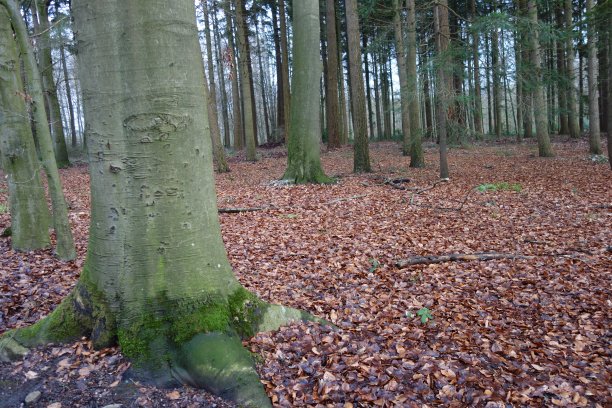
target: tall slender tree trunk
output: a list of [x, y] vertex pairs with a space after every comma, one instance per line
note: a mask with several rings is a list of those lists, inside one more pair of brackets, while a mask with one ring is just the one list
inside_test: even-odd
[[320, 161], [320, 132], [319, 111], [321, 106], [318, 87], [312, 86], [321, 78], [321, 68], [319, 47], [320, 39], [319, 6], [319, 0], [303, 0], [294, 3], [293, 16], [294, 25], [293, 46], [294, 67], [292, 79], [293, 101], [292, 106], [290, 132], [288, 144], [288, 163], [283, 179], [296, 183], [323, 183], [332, 181], [323, 172]]
[[410, 154], [410, 127], [409, 106], [408, 83], [406, 64], [406, 56], [404, 42], [404, 33], [402, 11], [399, 0], [393, 0], [393, 5], [394, 13], [393, 20], [395, 39], [397, 65], [398, 69], [398, 74], [400, 82], [400, 96], [401, 118], [402, 140], [402, 153], [405, 157]]
[[[597, 45], [597, 35], [596, 24], [591, 20], [587, 24], [588, 30], [587, 48], [588, 54], [588, 81], [589, 121], [589, 152], [592, 154], [602, 154], [600, 138], [600, 126], [597, 72], [598, 74]], [[591, 14], [594, 10], [595, 5], [593, 0], [586, 0], [587, 13]]]
[[407, 82], [410, 134], [410, 157], [411, 155], [410, 167], [419, 168], [424, 166], [424, 155], [422, 145], [422, 129], [419, 108], [419, 104], [417, 78], [417, 49], [415, 0], [406, 0], [407, 16]]
[[329, 148], [337, 148], [341, 146], [339, 125], [340, 119], [338, 91], [338, 55], [337, 36], [336, 21], [335, 0], [326, 0], [326, 26], [327, 48], [327, 84], [326, 107], [326, 125]]
[[369, 149], [366, 111], [365, 92], [363, 80], [361, 54], [360, 46], [359, 23], [357, 9], [357, 0], [345, 0], [347, 35], [349, 55], [351, 96], [352, 112], [354, 135], [354, 173], [371, 172], [369, 153]]
[[77, 138], [75, 122], [75, 118], [73, 102], [72, 97], [72, 89], [71, 89], [69, 73], [67, 68], [65, 48], [60, 38], [60, 53], [63, 76], [64, 76], [64, 84], [66, 89], [67, 101], [69, 116], [69, 123], [71, 135], [71, 145], [74, 149], [77, 145]]
[[[393, 135], [392, 132], [392, 117], [390, 97], [390, 84], [388, 68], [388, 55], [387, 51], [383, 51], [381, 57], [382, 58], [380, 66], [381, 75], [382, 101], [383, 131], [383, 139], [391, 139]], [[353, 67], [351, 64], [351, 71]]]
[[612, 103], [610, 103], [612, 96], [612, 61], [610, 61], [612, 58], [612, 27], [608, 24], [608, 35], [607, 42], [609, 61], [608, 62], [608, 72], [607, 93], [609, 102], [607, 108], [608, 125], [607, 140], [608, 160], [612, 171], [612, 131], [609, 127], [612, 126]]
[[283, 84], [282, 88], [284, 93], [283, 98], [286, 129], [285, 130], [288, 136], [290, 129], [290, 120], [289, 120], [291, 101], [291, 93], [289, 81], [289, 61], [288, 38], [288, 32], [287, 32], [285, 0], [278, 0], [279, 8], [280, 32], [280, 43], [283, 63], [282, 67], [283, 73], [282, 78]]
[[[516, 134], [517, 138], [517, 142], [521, 143], [523, 141], [524, 131], [524, 112], [523, 99], [524, 87], [522, 75], [522, 66], [523, 62], [521, 57], [522, 49], [522, 45], [520, 39], [520, 30], [516, 29], [515, 34], [514, 48], [515, 56], [515, 68], [516, 66], [515, 75], [516, 90], [517, 122], [517, 129]], [[520, 9], [518, 13], [520, 16]]]
[[53, 143], [55, 159], [58, 167], [62, 168], [70, 165], [62, 121], [60, 108], [55, 81], [53, 74], [53, 62], [51, 52], [50, 36], [47, 5], [46, 1], [34, 2], [32, 9], [36, 13], [36, 17], [34, 17], [35, 29], [38, 34], [39, 54], [39, 68], [42, 78], [42, 85], [45, 93], [46, 105], [48, 109], [48, 117]]
[[[560, 127], [558, 133], [565, 135], [569, 134], [568, 111], [567, 97], [568, 89], [569, 88], [566, 83], [567, 79], [567, 71], [565, 53], [565, 43], [560, 40], [557, 41], [556, 56], [557, 70], [559, 78], [558, 85], [559, 118]], [[563, 8], [563, 4], [555, 4], [555, 18], [557, 26], [560, 31], [564, 30]]]
[[579, 113], [576, 98], [576, 84], [575, 61], [576, 54], [573, 40], [575, 35], [568, 35], [573, 33], [573, 4], [572, 0], [564, 0], [564, 8], [565, 28], [568, 32], [567, 39], [565, 43], [565, 52], [566, 58], [565, 65], [568, 83], [567, 92], [567, 100], [568, 128], [570, 137], [575, 139], [580, 137]]
[[[494, 123], [491, 93], [491, 81], [489, 71], [493, 70], [488, 69], [485, 70], [486, 78], [487, 104], [488, 126], [488, 134], [495, 134]], [[490, 46], [490, 36], [486, 36], [485, 41], [486, 67], [491, 67]]]
[[[483, 133], [482, 112], [482, 102], [481, 93], [482, 95], [480, 80], [480, 63], [479, 46], [480, 38], [478, 30], [474, 29], [473, 31], [472, 46], [472, 54], [474, 74], [474, 92], [475, 98], [474, 103], [475, 107], [474, 114], [474, 123], [475, 131], [478, 135]], [[476, 0], [471, 0], [471, 11], [472, 19], [477, 18]]]
[[280, 37], [278, 23], [278, 8], [276, 0], [271, 2], [271, 10], [273, 30], [273, 38], [275, 50], [276, 79], [277, 85], [277, 139], [286, 142], [286, 132], [284, 104], [284, 83], [283, 76], [284, 74], [282, 56], [280, 44]]
[[369, 138], [375, 138], [374, 129], [373, 117], [372, 102], [372, 95], [370, 83], [370, 66], [368, 56], [368, 37], [364, 33], [362, 37], [365, 74], [366, 99], [367, 103], [367, 110], [369, 130]]
[[348, 143], [349, 136], [348, 111], [345, 83], [344, 65], [340, 57], [339, 64], [339, 68], [338, 72], [339, 76], [339, 101], [340, 115], [341, 119], [339, 133], [340, 131], [340, 137], [341, 145], [344, 145]]
[[379, 58], [377, 53], [373, 53], [374, 73], [374, 95], [375, 101], [376, 119], [376, 123], [377, 133], [376, 138], [380, 139], [384, 138], [383, 131], [382, 123], [381, 106], [380, 85], [381, 81], [379, 80], [380, 76], [380, 71], [378, 62]]
[[221, 45], [220, 34], [218, 29], [216, 1], [215, 0], [212, 14], [213, 20], [213, 29], [215, 40], [215, 49], [217, 61], [217, 70], [220, 88], [221, 103], [223, 126], [223, 145], [228, 148], [231, 146], [231, 137], [229, 119], [228, 97], [227, 93], [223, 60], [221, 50]]
[[255, 131], [256, 123], [255, 113], [253, 109], [253, 99], [254, 97], [250, 83], [252, 77], [250, 73], [250, 61], [249, 52], [247, 44], [248, 40], [246, 21], [244, 13], [244, 0], [236, 0], [235, 4], [236, 8], [236, 14], [237, 36], [239, 51], [239, 62], [240, 76], [241, 92], [243, 100], [244, 128], [246, 144], [246, 159], [249, 161], [257, 161], [256, 150], [256, 135]]
[[451, 58], [447, 55], [448, 51], [448, 45], [450, 34], [448, 15], [448, 5], [447, 0], [436, 0], [434, 6], [434, 30], [439, 61], [438, 62], [436, 88], [436, 110], [440, 157], [440, 178], [445, 179], [449, 178], [449, 173], [447, 155], [447, 126], [448, 104], [447, 100], [449, 92], [449, 80], [447, 74]]
[[265, 138], [266, 142], [271, 142], [271, 138], [269, 120], [269, 115], [267, 99], [265, 86], [266, 82], [265, 77], [265, 72], [262, 60], [262, 53], [260, 40], [259, 21], [258, 19], [255, 25], [256, 31], [255, 30], [258, 61], [259, 68], [260, 82], [260, 86], [262, 97], [262, 102], [264, 114], [264, 120]]
[[235, 45], [231, 10], [229, 2], [224, 2], [224, 9], [226, 17], [226, 34], [228, 41], [228, 52], [227, 59], [229, 62], [231, 79], [232, 93], [233, 126], [234, 130], [233, 134], [234, 148], [241, 151], [244, 147], [244, 134], [242, 122], [242, 113], [238, 74], [238, 70], [236, 66], [236, 49]]
[[24, 69], [28, 92], [32, 101], [31, 107], [35, 124], [35, 129], [38, 140], [43, 165], [47, 178], [53, 211], [52, 218], [57, 240], [56, 247], [57, 256], [61, 259], [68, 260], [74, 259], [76, 255], [72, 234], [68, 218], [68, 211], [62, 189], [62, 185], [53, 150], [53, 145], [44, 106], [43, 88], [41, 82], [41, 78], [33, 51], [30, 46], [27, 30], [21, 16], [20, 11], [14, 0], [0, 0], [0, 5], [4, 5], [9, 13], [17, 41], [19, 45], [20, 52], [24, 59]]
[[554, 156], [549, 138], [547, 105], [544, 93], [544, 86], [542, 82], [541, 56], [540, 55], [538, 18], [536, 0], [528, 0], [527, 6], [531, 29], [530, 32], [530, 49], [534, 68], [533, 99], [533, 108], [535, 116], [536, 130], [536, 135], [538, 142], [539, 157], [550, 157]]
[[[425, 125], [427, 136], [432, 137], [433, 135], [433, 119], [431, 98], [430, 91], [430, 76], [429, 69], [425, 67], [423, 75], [423, 88], [425, 104], [425, 116], [426, 127]], [[424, 65], [429, 65], [428, 63]]]
[[0, 5], [0, 62], [0, 119], [2, 126], [0, 133], [0, 164], [7, 178], [9, 206], [11, 221], [11, 245], [14, 250], [26, 251], [48, 247], [50, 243], [49, 235], [50, 217], [40, 175], [40, 170], [24, 97], [25, 94], [20, 73], [19, 55], [13, 34], [10, 18], [5, 8]]
[[207, 68], [210, 87], [205, 83], [204, 89], [206, 93], [207, 101], [207, 110], [214, 161], [218, 172], [223, 173], [230, 171], [222, 144], [218, 119], [216, 88], [214, 77], [214, 65], [211, 40], [209, 18], [208, 0], [201, 0], [204, 15], [207, 63]]
[[501, 138], [502, 130], [502, 119], [501, 117], [502, 113], [501, 90], [501, 64], [499, 52], [499, 36], [498, 29], [494, 27], [491, 37], [492, 59], [493, 92], [493, 109], [494, 131], [497, 138]]

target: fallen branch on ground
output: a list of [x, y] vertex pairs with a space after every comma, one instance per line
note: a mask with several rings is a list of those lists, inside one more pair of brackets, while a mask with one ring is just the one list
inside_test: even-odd
[[399, 267], [422, 264], [431, 264], [455, 261], [475, 261], [473, 260], [483, 261], [499, 259], [533, 259], [535, 256], [527, 256], [518, 254], [502, 253], [477, 253], [475, 254], [454, 254], [442, 255], [420, 256], [416, 256], [401, 260], [396, 261], [395, 265]]
[[258, 207], [236, 208], [219, 208], [218, 211], [220, 213], [236, 213], [251, 212], [264, 210], [269, 209], [277, 208], [279, 207], [270, 206], [266, 206], [264, 207]]
[[[289, 206], [291, 205], [283, 206], [275, 206], [271, 205], [269, 206], [255, 207], [233, 208], [219, 208], [218, 213], [234, 214], [238, 213], [253, 212], [271, 209], [285, 209], [296, 208], [299, 206]], [[352, 200], [362, 198], [367, 196], [371, 194], [363, 194], [347, 197], [339, 198], [331, 200], [327, 202], [323, 203], [323, 205], [328, 205], [340, 202]]]

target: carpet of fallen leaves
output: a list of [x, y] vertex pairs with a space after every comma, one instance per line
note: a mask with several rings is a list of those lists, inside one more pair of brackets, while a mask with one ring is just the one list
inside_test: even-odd
[[[337, 330], [315, 324], [299, 324], [258, 335], [244, 344], [260, 355], [259, 370], [266, 390], [276, 406], [484, 406], [488, 407], [557, 406], [612, 406], [611, 350], [612, 304], [612, 181], [609, 165], [590, 161], [583, 142], [557, 142], [555, 159], [538, 159], [535, 145], [498, 144], [450, 150], [451, 181], [438, 184], [437, 154], [433, 146], [426, 150], [427, 168], [411, 169], [395, 143], [377, 143], [370, 146], [374, 174], [353, 175], [350, 147], [322, 154], [326, 174], [338, 177], [337, 185], [282, 186], [271, 182], [282, 175], [286, 160], [281, 149], [261, 151], [264, 158], [255, 164], [233, 159], [231, 173], [217, 176], [218, 203], [221, 208], [266, 207], [259, 211], [220, 215], [223, 235], [232, 266], [243, 284], [266, 300], [307, 310], [336, 324]], [[18, 406], [29, 391], [42, 390], [38, 407], [95, 406], [121, 402], [125, 406], [232, 406], [195, 389], [166, 390], [122, 380], [129, 364], [116, 349], [92, 350], [85, 339], [72, 345], [38, 348], [22, 362], [0, 365], [0, 406]], [[79, 257], [73, 262], [57, 262], [49, 250], [18, 254], [10, 249], [10, 239], [0, 238], [0, 331], [29, 324], [48, 313], [74, 285], [85, 256], [89, 215], [88, 178], [86, 166], [62, 171]], [[524, 255], [527, 259], [454, 262], [397, 267], [395, 262], [415, 256], [480, 253], [484, 252]], [[499, 183], [520, 184], [520, 191], [477, 191], [477, 185]], [[6, 183], [0, 180], [0, 203], [6, 203]], [[0, 214], [0, 230], [8, 225], [8, 214]], [[423, 323], [420, 316], [425, 309], [433, 318]]]

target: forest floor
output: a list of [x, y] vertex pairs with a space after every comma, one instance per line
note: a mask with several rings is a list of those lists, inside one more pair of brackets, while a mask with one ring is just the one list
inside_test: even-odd
[[[438, 182], [437, 152], [432, 145], [426, 151], [426, 168], [410, 170], [396, 143], [371, 144], [373, 174], [352, 175], [352, 152], [349, 147], [322, 154], [326, 174], [339, 177], [335, 185], [280, 186], [270, 183], [282, 175], [287, 160], [282, 149], [259, 151], [264, 157], [255, 164], [232, 158], [232, 173], [216, 175], [219, 208], [266, 207], [260, 211], [220, 214], [223, 236], [232, 265], [241, 282], [266, 300], [303, 309], [337, 324], [337, 332], [315, 324], [299, 324], [256, 336], [244, 344], [259, 355], [259, 371], [266, 390], [276, 406], [466, 406], [501, 407], [546, 406], [612, 407], [612, 246], [612, 179], [609, 165], [590, 160], [585, 142], [556, 141], [556, 158], [538, 159], [536, 144], [498, 143], [450, 150], [450, 182]], [[27, 395], [40, 391], [35, 407], [102, 407], [109, 404], [152, 407], [234, 406], [194, 388], [161, 389], [122, 379], [129, 363], [116, 348], [95, 351], [85, 339], [74, 344], [49, 346], [33, 350], [23, 361], [0, 364], [0, 407], [20, 407]], [[10, 238], [0, 238], [0, 332], [32, 323], [49, 312], [70, 291], [78, 277], [86, 251], [89, 216], [88, 168], [81, 166], [62, 171], [79, 257], [73, 262], [58, 262], [50, 249], [18, 254], [10, 249]], [[456, 254], [470, 255], [491, 252], [509, 256], [504, 259], [478, 260], [471, 256], [444, 262], [397, 266], [410, 257]], [[6, 204], [6, 184], [3, 176], [0, 182], [0, 203]], [[0, 231], [10, 223], [7, 211], [0, 215]]]

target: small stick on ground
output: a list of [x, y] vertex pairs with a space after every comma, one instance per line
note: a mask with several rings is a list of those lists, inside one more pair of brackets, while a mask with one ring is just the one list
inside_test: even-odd
[[421, 256], [409, 257], [411, 258], [396, 261], [395, 265], [399, 267], [422, 264], [431, 264], [455, 261], [472, 261], [476, 260], [480, 261], [484, 261], [500, 259], [533, 259], [535, 256], [527, 256], [518, 254], [502, 253], [478, 253], [474, 254], [455, 254], [441, 255]]

